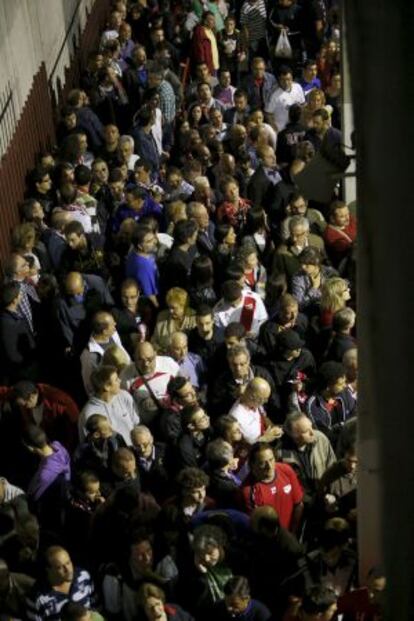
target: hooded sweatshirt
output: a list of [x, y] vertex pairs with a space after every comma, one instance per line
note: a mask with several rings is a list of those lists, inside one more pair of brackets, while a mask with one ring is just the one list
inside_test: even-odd
[[28, 495], [32, 497], [36, 502], [40, 498], [53, 483], [59, 475], [63, 474], [65, 481], [69, 482], [71, 474], [70, 463], [70, 457], [68, 452], [59, 442], [55, 441], [50, 444], [54, 453], [46, 457], [42, 457], [39, 466], [28, 487]]

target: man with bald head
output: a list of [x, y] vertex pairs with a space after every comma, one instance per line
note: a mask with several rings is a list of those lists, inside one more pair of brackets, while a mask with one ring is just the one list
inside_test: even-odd
[[141, 343], [137, 343], [134, 353], [134, 361], [121, 373], [122, 386], [132, 394], [137, 404], [142, 422], [149, 423], [157, 414], [162, 402], [167, 397], [167, 388], [169, 380], [178, 374], [179, 370], [178, 364], [169, 356], [161, 356], [157, 355], [152, 344], [147, 341]]
[[105, 282], [99, 276], [91, 275], [83, 275], [78, 272], [70, 272], [65, 278], [63, 284], [63, 293], [57, 298], [56, 305], [57, 318], [63, 342], [63, 348], [67, 351], [80, 353], [87, 342], [89, 337], [87, 323], [91, 316], [99, 310], [113, 308], [114, 301]]
[[91, 376], [92, 372], [100, 363], [107, 348], [112, 345], [116, 345], [123, 353], [128, 363], [131, 362], [129, 354], [124, 348], [116, 328], [115, 320], [113, 316], [110, 312], [102, 310], [97, 312], [92, 318], [91, 323], [91, 334], [87, 345], [81, 355], [81, 367], [83, 383], [86, 392], [90, 397], [93, 393], [93, 387], [91, 381]]
[[62, 609], [69, 601], [74, 601], [88, 609], [93, 608], [96, 602], [94, 585], [90, 575], [86, 570], [75, 567], [67, 551], [62, 546], [51, 546], [46, 550], [44, 571], [41, 578], [37, 580], [27, 600], [26, 617], [35, 621], [44, 621], [48, 619], [60, 619]]
[[264, 378], [256, 377], [249, 381], [239, 398], [234, 404], [230, 410], [229, 414], [239, 423], [243, 438], [247, 443], [252, 445], [258, 442], [272, 442], [281, 437], [283, 432], [281, 428], [272, 424], [265, 414], [264, 407], [271, 395], [271, 388], [268, 382]]
[[179, 375], [188, 379], [195, 388], [200, 389], [204, 383], [206, 370], [203, 361], [200, 356], [188, 351], [188, 338], [185, 332], [176, 332], [171, 336], [170, 343], [169, 352], [171, 356], [179, 366]]

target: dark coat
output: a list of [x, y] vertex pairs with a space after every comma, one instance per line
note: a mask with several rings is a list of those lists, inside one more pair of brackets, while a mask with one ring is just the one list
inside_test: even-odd
[[0, 312], [0, 359], [2, 368], [9, 381], [13, 382], [24, 379], [36, 379], [38, 371], [36, 361], [36, 352], [37, 348], [34, 336], [26, 319], [18, 313], [7, 310]]

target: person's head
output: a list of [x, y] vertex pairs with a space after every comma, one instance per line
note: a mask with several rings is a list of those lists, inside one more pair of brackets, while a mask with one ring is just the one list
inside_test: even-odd
[[261, 79], [264, 77], [265, 73], [266, 67], [264, 59], [260, 57], [257, 57], [253, 59], [252, 64], [252, 71], [254, 79]]
[[136, 460], [134, 454], [131, 449], [124, 447], [118, 449], [112, 454], [111, 466], [112, 470], [116, 476], [120, 479], [124, 480], [128, 480], [135, 479], [137, 475]]
[[226, 69], [222, 69], [219, 74], [219, 83], [222, 88], [226, 88], [231, 85], [231, 73], [230, 71]]
[[147, 59], [146, 50], [144, 49], [146, 48], [141, 45], [136, 45], [133, 49], [131, 55], [133, 62], [139, 67], [145, 64]]
[[31, 172], [30, 179], [36, 192], [42, 195], [48, 193], [52, 187], [52, 183], [49, 172], [46, 168], [38, 167]]
[[103, 342], [108, 342], [116, 332], [116, 323], [112, 314], [107, 311], [99, 311], [93, 315], [91, 322], [91, 335], [96, 339]]
[[157, 237], [150, 228], [143, 224], [138, 224], [134, 229], [131, 238], [131, 242], [136, 252], [145, 255], [149, 255], [154, 252], [156, 247], [157, 241]]
[[292, 123], [299, 123], [301, 118], [302, 112], [302, 106], [299, 104], [292, 104], [289, 108], [288, 114], [289, 116], [289, 122]]
[[16, 311], [22, 299], [22, 295], [21, 286], [18, 282], [9, 282], [4, 284], [1, 290], [0, 296], [0, 300], [1, 308]]
[[176, 223], [173, 233], [174, 240], [174, 244], [178, 246], [188, 245], [191, 246], [195, 245], [197, 238], [198, 230], [198, 226], [194, 220], [181, 220]]
[[12, 399], [19, 407], [24, 408], [31, 409], [35, 408], [38, 404], [39, 400], [39, 391], [37, 387], [34, 383], [27, 380], [22, 380], [13, 385], [12, 391]]
[[182, 320], [186, 313], [188, 309], [189, 302], [189, 298], [188, 294], [184, 289], [177, 287], [173, 287], [167, 292], [166, 297], [166, 304], [169, 311], [169, 315], [173, 320], [178, 321]]
[[232, 445], [222, 437], [218, 437], [207, 444], [206, 453], [206, 457], [210, 470], [233, 470], [237, 468], [238, 460], [234, 458], [234, 453]]
[[120, 379], [116, 367], [108, 365], [103, 365], [93, 370], [91, 377], [91, 381], [94, 391], [97, 396], [106, 396], [109, 398], [116, 396], [120, 391]]
[[327, 361], [322, 364], [319, 369], [317, 379], [320, 391], [327, 394], [330, 397], [335, 397], [341, 393], [346, 387], [346, 375], [344, 366], [340, 363], [333, 361]]
[[293, 76], [292, 71], [290, 67], [284, 66], [279, 67], [278, 77], [277, 75], [279, 85], [282, 90], [290, 92], [292, 88], [293, 82]]
[[25, 257], [18, 253], [14, 252], [8, 258], [5, 262], [4, 268], [4, 272], [6, 276], [10, 279], [18, 281], [23, 281], [30, 276], [30, 267]]
[[194, 505], [201, 506], [205, 500], [207, 487], [209, 483], [209, 477], [201, 469], [192, 467], [187, 467], [182, 469], [178, 475], [176, 480], [183, 505]]
[[290, 239], [293, 245], [300, 248], [305, 246], [308, 239], [310, 226], [308, 219], [303, 216], [292, 216], [289, 222], [289, 227]]
[[148, 459], [152, 456], [154, 445], [154, 439], [152, 434], [149, 428], [143, 425], [137, 425], [131, 432], [131, 441], [134, 448], [139, 457], [144, 459]]
[[369, 593], [370, 601], [375, 605], [379, 605], [383, 604], [383, 598], [386, 587], [387, 582], [385, 572], [383, 568], [379, 566], [373, 566], [369, 571], [367, 577], [367, 585]]
[[213, 13], [209, 11], [207, 11], [203, 14], [202, 19], [202, 25], [210, 30], [215, 30], [215, 18]]
[[145, 184], [149, 185], [151, 180], [151, 167], [150, 163], [146, 160], [141, 158], [134, 164], [134, 177], [136, 182]]
[[258, 149], [258, 155], [264, 167], [274, 169], [277, 163], [275, 152], [273, 148], [269, 146], [263, 146]]
[[136, 212], [140, 212], [144, 204], [146, 196], [146, 192], [143, 188], [139, 187], [133, 187], [127, 191], [126, 196], [128, 206]]
[[249, 582], [244, 576], [232, 576], [227, 582], [224, 588], [224, 604], [227, 611], [232, 618], [236, 618], [247, 610], [251, 599]]
[[275, 474], [275, 470], [276, 460], [272, 449], [270, 445], [262, 442], [263, 443], [257, 443], [253, 446], [249, 455], [249, 461], [250, 469], [254, 479], [258, 482], [268, 483], [274, 480]]
[[119, 140], [119, 151], [123, 161], [128, 162], [131, 156], [134, 152], [134, 139], [129, 135], [122, 135]]
[[299, 261], [301, 265], [301, 269], [310, 277], [315, 277], [319, 274], [321, 269], [322, 257], [320, 252], [317, 248], [310, 246], [306, 246], [301, 252], [299, 256]]
[[358, 458], [356, 444], [351, 441], [346, 444], [344, 448], [344, 452], [342, 460], [345, 466], [346, 470], [348, 474], [355, 474], [357, 470], [358, 466]]
[[237, 281], [233, 280], [228, 280], [224, 282], [222, 289], [223, 300], [227, 303], [236, 308], [240, 303], [242, 299], [242, 286]]
[[188, 353], [188, 338], [185, 332], [180, 332], [178, 331], [173, 334], [170, 339], [169, 352], [170, 356], [180, 364], [186, 357]]
[[248, 349], [243, 345], [239, 344], [235, 344], [227, 350], [227, 358], [230, 370], [232, 374], [235, 379], [245, 379], [249, 376], [250, 368], [250, 355]]
[[234, 94], [234, 103], [236, 111], [240, 114], [246, 112], [248, 105], [248, 97], [247, 92], [242, 89], [237, 89]]
[[164, 608], [165, 602], [165, 594], [163, 590], [154, 584], [148, 583], [143, 583], [139, 589], [137, 595], [137, 602], [139, 606], [144, 612], [147, 621], [165, 621], [167, 618]]
[[224, 244], [230, 247], [234, 247], [236, 243], [237, 239], [236, 233], [234, 228], [231, 224], [223, 223], [225, 224], [220, 224], [216, 226], [215, 231], [215, 238], [218, 244]]
[[227, 542], [225, 533], [220, 527], [213, 525], [201, 525], [194, 532], [194, 538], [192, 544], [196, 564], [202, 565], [206, 570], [211, 569], [219, 564], [224, 560], [225, 552], [225, 547]]
[[62, 607], [60, 615], [61, 621], [92, 621], [92, 614], [90, 610], [79, 604], [75, 602], [69, 601]]
[[320, 304], [322, 309], [334, 313], [344, 308], [351, 297], [349, 283], [347, 280], [339, 277], [331, 277], [324, 282], [321, 288], [321, 297]]
[[[227, 357], [229, 361], [230, 356], [229, 352], [234, 350], [235, 348], [239, 348], [232, 355], [239, 355], [243, 352], [244, 353], [249, 350], [245, 346], [246, 330], [243, 325], [239, 322], [230, 322], [224, 330], [224, 343], [226, 348], [228, 352]], [[241, 366], [246, 369], [246, 367], [243, 361], [239, 360]], [[235, 373], [237, 367], [240, 365], [236, 364], [233, 368]], [[249, 363], [250, 361], [250, 354], [249, 356]], [[245, 349], [240, 349], [242, 347]]]
[[278, 516], [276, 510], [272, 507], [268, 505], [257, 507], [252, 511], [250, 522], [253, 532], [258, 535], [270, 538], [274, 537], [279, 530], [280, 525]]
[[126, 22], [122, 22], [119, 29], [119, 41], [124, 42], [131, 38], [132, 34], [132, 30], [130, 24]]
[[199, 230], [207, 230], [209, 223], [209, 216], [207, 208], [202, 203], [198, 202], [190, 202], [187, 209], [188, 217], [196, 222]]
[[329, 112], [324, 108], [315, 111], [312, 115], [312, 126], [318, 136], [324, 136], [330, 126], [330, 117]]
[[239, 185], [237, 181], [233, 178], [229, 178], [223, 185], [224, 195], [226, 200], [235, 204], [238, 204], [239, 198], [240, 198]]
[[344, 228], [348, 226], [350, 221], [350, 212], [348, 207], [346, 203], [342, 201], [337, 200], [332, 203], [329, 208], [329, 222], [334, 225], [339, 227]]
[[286, 433], [294, 442], [298, 447], [302, 447], [306, 445], [311, 445], [317, 440], [313, 428], [312, 422], [306, 415], [306, 414], [300, 411], [293, 411], [286, 415], [284, 425], [284, 429]]
[[109, 174], [109, 170], [107, 162], [101, 158], [96, 158], [92, 165], [92, 173], [93, 179], [100, 184], [105, 184], [108, 182]]
[[251, 380], [247, 384], [244, 392], [239, 399], [250, 408], [254, 409], [259, 408], [265, 405], [271, 396], [271, 388], [267, 380], [259, 377], [256, 377]]
[[83, 497], [87, 500], [91, 502], [95, 502], [101, 495], [100, 481], [98, 477], [95, 472], [89, 471], [83, 471], [78, 475], [76, 484], [79, 491]]
[[357, 379], [358, 371], [358, 351], [356, 347], [354, 347], [347, 350], [344, 355], [342, 361], [343, 365], [345, 369], [346, 375], [348, 382], [353, 382]]
[[37, 224], [43, 222], [45, 215], [44, 210], [40, 202], [35, 199], [31, 198], [24, 200], [19, 207], [19, 209], [23, 222], [28, 222]]
[[156, 366], [156, 353], [151, 343], [147, 341], [141, 343], [137, 343], [134, 353], [134, 360], [136, 367], [139, 372], [145, 376], [154, 373]]
[[186, 377], [178, 376], [170, 379], [167, 387], [167, 391], [170, 399], [181, 407], [190, 406], [197, 404], [197, 395], [195, 390], [190, 381]]
[[150, 535], [144, 532], [139, 532], [134, 535], [130, 548], [130, 563], [137, 574], [148, 572], [153, 568], [154, 556], [152, 543]]
[[305, 595], [300, 606], [301, 618], [304, 621], [331, 621], [336, 614], [337, 606], [337, 596], [335, 592], [332, 588], [321, 585], [317, 585], [310, 588]]
[[201, 338], [208, 339], [212, 337], [214, 330], [214, 322], [213, 311], [211, 307], [205, 304], [201, 304], [196, 310], [196, 326], [198, 333]]
[[316, 78], [318, 71], [317, 65], [316, 61], [312, 59], [308, 59], [305, 63], [303, 67], [303, 77], [305, 81], [310, 82]]
[[310, 111], [314, 111], [321, 110], [325, 105], [326, 101], [324, 92], [320, 89], [315, 88], [309, 93], [308, 98], [308, 103]]
[[72, 250], [79, 250], [83, 249], [87, 247], [87, 241], [84, 228], [82, 224], [78, 220], [74, 220], [69, 222], [65, 225], [64, 231], [66, 242]]
[[110, 146], [114, 146], [119, 144], [119, 140], [120, 136], [119, 131], [117, 126], [112, 124], [109, 124], [104, 127], [104, 138], [106, 145]]
[[332, 325], [332, 329], [337, 333], [349, 334], [349, 333], [355, 325], [355, 321], [356, 317], [355, 311], [351, 308], [345, 307], [335, 313], [333, 318]]
[[121, 285], [120, 296], [123, 307], [130, 311], [134, 313], [136, 312], [140, 294], [138, 283], [132, 278], [128, 278], [123, 281]]
[[209, 81], [211, 77], [210, 71], [208, 66], [206, 62], [201, 62], [196, 65], [195, 76], [196, 74], [196, 80], [199, 82], [203, 81], [204, 82], [209, 82]]
[[237, 21], [236, 20], [235, 16], [231, 14], [230, 14], [225, 18], [224, 22], [225, 30], [228, 34], [233, 34], [236, 28]]
[[238, 443], [242, 440], [242, 435], [239, 423], [230, 415], [227, 414], [220, 417], [217, 421], [217, 430], [221, 438], [222, 438], [228, 442], [233, 446]]
[[292, 216], [296, 215], [301, 216], [305, 216], [307, 211], [308, 203], [307, 199], [299, 192], [293, 192], [289, 200], [288, 209], [288, 213]]
[[197, 85], [197, 96], [200, 102], [209, 102], [212, 96], [211, 87], [209, 83], [207, 82], [199, 82]]
[[90, 437], [94, 441], [103, 441], [109, 439], [113, 434], [113, 430], [111, 425], [107, 417], [103, 415], [99, 414], [93, 414], [86, 419], [85, 428], [89, 438]]
[[74, 567], [71, 559], [67, 551], [63, 548], [59, 546], [51, 546], [46, 550], [45, 557], [45, 570], [47, 581], [51, 587], [59, 587], [67, 583], [71, 583], [74, 576]]
[[40, 427], [34, 424], [30, 424], [25, 427], [23, 434], [23, 441], [25, 446], [33, 453], [41, 457], [43, 454], [44, 449], [48, 446], [48, 439], [44, 430]]
[[181, 418], [183, 430], [188, 431], [193, 434], [202, 433], [210, 428], [210, 419], [203, 408], [198, 405], [190, 405], [184, 407], [181, 412]]
[[26, 222], [16, 226], [12, 232], [12, 242], [13, 246], [17, 251], [21, 251], [23, 253], [28, 252], [32, 252], [36, 242], [36, 229], [33, 223]]

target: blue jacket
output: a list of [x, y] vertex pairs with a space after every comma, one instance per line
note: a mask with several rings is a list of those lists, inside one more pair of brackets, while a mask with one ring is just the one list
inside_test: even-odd
[[154, 200], [151, 196], [147, 195], [145, 199], [142, 207], [139, 212], [136, 211], [130, 207], [125, 203], [120, 204], [115, 214], [112, 219], [111, 228], [112, 232], [116, 233], [119, 231], [121, 224], [125, 219], [130, 218], [138, 223], [144, 216], [153, 216], [160, 222], [163, 211], [162, 206]]

